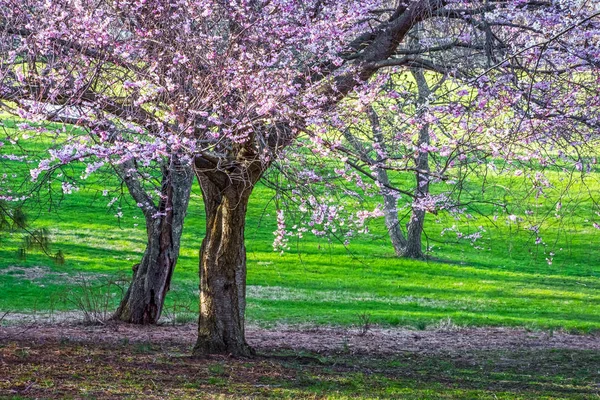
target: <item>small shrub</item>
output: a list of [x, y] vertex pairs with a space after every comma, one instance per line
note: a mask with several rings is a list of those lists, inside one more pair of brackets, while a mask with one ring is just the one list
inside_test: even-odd
[[461, 327], [454, 322], [450, 317], [448, 317], [438, 321], [438, 322], [432, 325], [431, 328], [432, 329], [436, 331], [445, 332], [453, 332], [457, 331], [461, 329]]
[[359, 325], [359, 336], [362, 336], [366, 335], [371, 328], [372, 327], [371, 316], [369, 313], [362, 313], [358, 315]]
[[148, 354], [152, 353], [154, 349], [153, 348], [152, 343], [146, 342], [139, 342], [141, 343], [136, 343], [133, 349], [134, 352], [140, 354]]
[[416, 322], [415, 327], [418, 330], [426, 330], [428, 326], [427, 322], [421, 320]]
[[61, 251], [63, 250], [59, 250], [54, 256], [53, 258], [55, 263], [58, 265], [64, 265], [65, 261], [65, 257], [63, 252]]
[[[95, 325], [100, 324], [104, 325], [110, 318], [114, 310], [116, 301], [120, 301], [124, 293], [123, 280], [120, 278], [108, 278], [101, 280], [93, 280], [83, 275], [79, 275], [77, 279], [78, 284], [66, 294], [65, 298], [66, 302], [72, 305], [83, 314], [84, 323]], [[120, 294], [120, 298], [115, 295]]]
[[176, 301], [171, 305], [165, 305], [163, 309], [163, 315], [166, 320], [173, 325], [182, 324], [180, 325], [187, 324], [192, 322], [196, 322], [198, 317], [197, 312], [197, 304], [189, 302], [187, 303], [179, 303]]
[[225, 367], [221, 364], [213, 364], [208, 367], [208, 370], [211, 374], [220, 376], [225, 375]]

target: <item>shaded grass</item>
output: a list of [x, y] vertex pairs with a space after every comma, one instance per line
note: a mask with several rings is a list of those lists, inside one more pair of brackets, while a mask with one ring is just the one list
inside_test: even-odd
[[233, 359], [225, 357], [195, 359], [185, 356], [187, 348], [152, 343], [126, 344], [94, 344], [64, 340], [59, 343], [34, 344], [15, 341], [3, 343], [0, 347], [0, 396], [19, 398], [122, 398], [269, 398], [302, 399], [393, 399], [590, 399], [599, 396], [600, 354], [596, 351], [550, 350], [527, 351], [503, 350], [431, 354], [409, 353], [377, 357], [337, 354], [318, 354], [291, 352], [263, 354], [254, 359]]

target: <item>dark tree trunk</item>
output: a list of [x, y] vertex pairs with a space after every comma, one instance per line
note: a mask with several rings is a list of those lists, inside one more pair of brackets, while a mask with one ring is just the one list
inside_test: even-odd
[[245, 182], [229, 182], [225, 185], [216, 184], [205, 175], [198, 173], [198, 178], [202, 191], [206, 214], [206, 234], [200, 250], [200, 308], [198, 338], [192, 354], [199, 356], [210, 354], [228, 354], [236, 356], [249, 356], [255, 354], [246, 342], [245, 338], [246, 254], [244, 239], [245, 220], [248, 203], [256, 178]]
[[407, 233], [407, 240], [405, 249], [400, 255], [404, 257], [418, 259], [424, 258], [424, 254], [422, 248], [422, 237], [425, 215], [425, 211], [420, 209], [413, 209], [411, 218], [408, 224]]
[[[148, 242], [141, 262], [134, 267], [134, 273], [132, 281], [122, 302], [112, 318], [131, 323], [140, 324], [153, 324], [157, 323], [161, 315], [166, 295], [169, 289], [173, 273], [179, 254], [181, 234], [183, 230], [184, 218], [186, 214], [193, 180], [193, 169], [189, 166], [184, 166], [172, 160], [170, 165], [164, 168], [162, 181], [161, 198], [158, 207], [148, 207], [145, 214]], [[138, 182], [127, 182], [130, 176], [125, 179], [130, 192], [142, 190]], [[139, 200], [143, 193], [137, 192], [133, 197]]]

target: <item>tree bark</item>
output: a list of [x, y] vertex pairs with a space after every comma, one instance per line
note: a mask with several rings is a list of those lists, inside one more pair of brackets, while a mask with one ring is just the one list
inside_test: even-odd
[[[386, 168], [375, 167], [375, 176], [381, 188], [380, 192], [384, 201], [384, 219], [392, 245], [397, 256], [411, 258], [420, 259], [424, 257], [422, 246], [422, 237], [426, 213], [424, 209], [420, 208], [418, 202], [429, 194], [429, 156], [427, 152], [420, 151], [415, 158], [415, 173], [416, 187], [414, 191], [414, 198], [410, 218], [406, 228], [406, 237], [403, 233], [398, 216], [397, 200], [389, 188], [390, 183]], [[422, 71], [418, 69], [413, 69], [412, 73], [417, 84], [418, 92], [417, 105], [425, 104], [431, 92], [430, 88]], [[379, 117], [374, 109], [370, 107], [368, 115], [372, 130], [374, 143], [382, 148], [386, 147], [385, 139], [380, 125]], [[417, 141], [418, 147], [430, 144], [429, 125], [421, 127]], [[368, 158], [369, 154], [359, 140], [347, 133], [347, 138], [361, 154], [363, 158]], [[379, 164], [383, 160], [377, 159], [372, 161]]]
[[[429, 194], [429, 175], [430, 171], [429, 160], [429, 153], [426, 151], [419, 151], [415, 159], [416, 170], [415, 177], [416, 182], [415, 195], [410, 219], [407, 229], [407, 242], [404, 254], [405, 257], [416, 258], [424, 258], [422, 247], [422, 236], [426, 212], [418, 203]], [[431, 92], [425, 76], [422, 70], [413, 68], [412, 73], [417, 84], [418, 92], [418, 99], [417, 104], [421, 105], [426, 103]], [[418, 139], [418, 146], [426, 145], [430, 145], [429, 125], [427, 124], [420, 129]]]
[[[407, 240], [402, 231], [398, 215], [397, 198], [392, 192], [386, 168], [375, 167], [375, 176], [380, 186], [380, 192], [384, 201], [384, 209], [383, 209], [385, 224], [396, 255], [400, 257], [405, 255], [407, 244]], [[373, 136], [373, 142], [382, 148], [386, 148], [386, 145], [378, 114], [371, 106], [367, 113], [371, 125]], [[368, 157], [368, 153], [363, 150], [364, 157]], [[383, 162], [379, 157], [375, 164]], [[356, 144], [354, 148], [359, 148]]]
[[[146, 249], [140, 263], [134, 266], [134, 273], [132, 281], [113, 318], [130, 323], [141, 324], [156, 324], [161, 316], [166, 295], [169, 289], [173, 273], [179, 254], [181, 234], [183, 230], [184, 218], [186, 214], [194, 175], [192, 167], [182, 165], [175, 160], [171, 160], [169, 165], [163, 169], [163, 174], [161, 192], [161, 198], [156, 208], [148, 204], [144, 210], [148, 240]], [[145, 192], [141, 193], [141, 185], [130, 175], [123, 177], [135, 200], [141, 201]]]
[[395, 254], [399, 257], [405, 256], [405, 252], [408, 244], [407, 240], [402, 231], [398, 215], [398, 200], [396, 196], [391, 193], [387, 186], [389, 186], [389, 179], [386, 171], [381, 168], [376, 168], [376, 174], [378, 182], [382, 184], [382, 186], [380, 191], [384, 201], [384, 207], [383, 211], [385, 223]]
[[207, 175], [197, 172], [198, 179], [202, 191], [206, 214], [206, 234], [200, 250], [200, 308], [198, 332], [198, 338], [193, 351], [194, 356], [202, 356], [210, 354], [229, 354], [235, 356], [250, 356], [255, 353], [245, 340], [246, 252], [244, 240], [245, 216], [250, 195], [258, 176], [242, 181], [217, 184]]

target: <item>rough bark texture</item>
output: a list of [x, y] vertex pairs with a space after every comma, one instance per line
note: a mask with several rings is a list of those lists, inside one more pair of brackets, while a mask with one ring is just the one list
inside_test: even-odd
[[224, 185], [216, 183], [201, 173], [197, 174], [202, 191], [206, 214], [206, 234], [200, 250], [200, 307], [198, 337], [193, 353], [197, 356], [203, 356], [209, 354], [228, 354], [236, 356], [252, 356], [254, 352], [245, 339], [246, 253], [244, 238], [245, 219], [248, 201], [256, 179], [250, 178], [245, 182], [230, 182]]
[[[147, 247], [140, 263], [134, 266], [134, 273], [132, 281], [119, 307], [112, 318], [136, 324], [153, 324], [157, 323], [161, 315], [165, 298], [170, 286], [172, 276], [179, 255], [180, 241], [183, 228], [184, 218], [186, 214], [193, 180], [193, 169], [171, 161], [170, 165], [164, 168], [163, 173], [161, 193], [162, 197], [157, 207], [149, 207], [145, 212], [146, 226], [148, 237]], [[130, 173], [124, 180], [133, 196], [139, 201], [145, 192], [139, 192], [143, 189]]]

